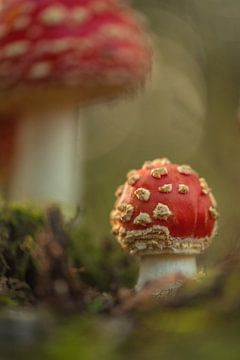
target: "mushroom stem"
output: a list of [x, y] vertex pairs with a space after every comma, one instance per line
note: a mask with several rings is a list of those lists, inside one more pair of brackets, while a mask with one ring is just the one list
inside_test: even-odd
[[35, 202], [39, 205], [44, 205], [50, 202], [57, 202], [63, 205], [73, 206], [77, 205], [79, 201], [81, 184], [79, 183], [80, 167], [78, 154], [80, 143], [79, 118], [77, 110], [67, 110], [60, 113], [38, 114], [30, 115], [23, 119], [19, 128], [15, 170], [11, 181], [9, 195], [10, 200], [15, 201], [30, 201]]
[[147, 256], [142, 256], [140, 259], [140, 268], [138, 280], [135, 288], [137, 291], [142, 289], [146, 283], [174, 273], [180, 273], [184, 276], [188, 278], [194, 277], [197, 272], [197, 267], [196, 260], [195, 256], [189, 255], [149, 255]]

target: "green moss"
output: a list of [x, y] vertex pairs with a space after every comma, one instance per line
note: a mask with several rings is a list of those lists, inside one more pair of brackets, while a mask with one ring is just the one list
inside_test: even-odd
[[36, 265], [33, 257], [34, 245], [34, 240], [38, 232], [43, 226], [44, 220], [44, 216], [42, 211], [28, 205], [24, 206], [15, 204], [8, 206], [1, 202], [0, 211], [0, 282], [2, 291], [4, 296], [8, 295], [12, 299], [24, 300], [28, 298], [27, 294], [30, 295], [30, 289], [34, 282], [36, 271]]
[[120, 286], [132, 286], [136, 275], [136, 264], [134, 260], [127, 257], [120, 249], [111, 237], [107, 237], [103, 239], [95, 239], [82, 220], [74, 222], [65, 220], [60, 224], [55, 223], [55, 219], [49, 220], [48, 208], [44, 210], [28, 205], [20, 205], [16, 204], [8, 205], [2, 203], [0, 207], [0, 283], [2, 290], [2, 296], [11, 300], [23, 302], [34, 301], [34, 291], [39, 273], [38, 258], [36, 254], [39, 246], [37, 238], [46, 231], [53, 236], [63, 235], [67, 240], [68, 244], [67, 248], [69, 261], [78, 274], [80, 281], [88, 287], [92, 287], [99, 291], [116, 291]]
[[71, 246], [71, 256], [80, 270], [82, 280], [90, 286], [96, 287], [98, 290], [103, 291], [115, 290], [120, 286], [132, 287], [135, 281], [137, 268], [135, 259], [131, 258], [124, 254], [116, 243], [116, 240], [109, 236], [102, 239], [96, 239], [91, 236], [91, 233], [84, 224], [80, 226], [75, 227], [70, 230]]

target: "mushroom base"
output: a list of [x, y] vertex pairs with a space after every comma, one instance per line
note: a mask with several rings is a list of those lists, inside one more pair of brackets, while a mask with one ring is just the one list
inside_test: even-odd
[[[144, 256], [140, 258], [140, 268], [138, 280], [135, 289], [138, 291], [142, 289], [148, 282], [155, 280], [159, 280], [165, 276], [178, 273], [188, 278], [194, 277], [197, 273], [197, 267], [196, 260], [195, 256], [185, 255], [155, 255], [150, 256]], [[164, 291], [171, 290], [171, 288], [176, 288], [180, 284], [172, 283], [162, 289], [155, 289], [159, 292]]]

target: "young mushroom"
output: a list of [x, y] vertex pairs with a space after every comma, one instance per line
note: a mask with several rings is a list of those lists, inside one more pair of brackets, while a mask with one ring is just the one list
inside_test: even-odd
[[[179, 273], [188, 279], [197, 275], [196, 255], [204, 251], [209, 246], [217, 228], [217, 220], [218, 214], [214, 197], [205, 179], [199, 177], [197, 173], [188, 165], [179, 165], [171, 163], [166, 159], [157, 159], [145, 163], [142, 168], [128, 172], [127, 180], [116, 192], [117, 199], [111, 217], [112, 229], [123, 249], [132, 255], [138, 256], [140, 260], [140, 271], [136, 287], [137, 291], [150, 281], [159, 279], [172, 274]], [[163, 291], [170, 290], [177, 284], [169, 284], [169, 289], [160, 289]]]
[[136, 92], [144, 83], [151, 67], [151, 50], [142, 28], [132, 11], [115, 0], [12, 0], [1, 9], [0, 17], [0, 113], [12, 110], [23, 118], [20, 125], [18, 139], [17, 164], [11, 181], [10, 192], [10, 200], [31, 200], [40, 203], [55, 201], [74, 206], [78, 202], [77, 163], [77, 152], [80, 147], [78, 133], [78, 106], [106, 99], [113, 99], [123, 94]]

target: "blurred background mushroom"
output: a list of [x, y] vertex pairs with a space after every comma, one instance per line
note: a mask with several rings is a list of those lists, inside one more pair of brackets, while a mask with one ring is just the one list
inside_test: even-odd
[[81, 135], [78, 111], [76, 109], [77, 104], [85, 105], [97, 101], [111, 100], [122, 95], [132, 94], [143, 86], [151, 67], [151, 51], [139, 21], [131, 10], [115, 1], [107, 0], [41, 1], [15, 0], [5, 6], [2, 10], [0, 18], [1, 27], [0, 46], [2, 50], [0, 58], [0, 110], [4, 113], [13, 108], [16, 114], [22, 114], [17, 139], [17, 149], [14, 169], [10, 180], [9, 199], [21, 201], [28, 200], [41, 204], [54, 201], [69, 205], [75, 205], [79, 202], [81, 185], [79, 178], [79, 166], [81, 150]]

